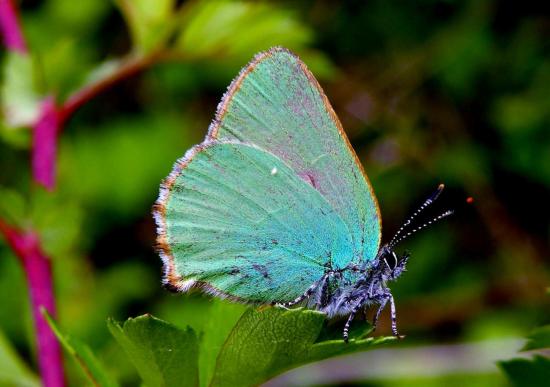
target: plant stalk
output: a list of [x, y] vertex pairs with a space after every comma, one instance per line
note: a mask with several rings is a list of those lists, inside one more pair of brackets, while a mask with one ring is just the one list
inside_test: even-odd
[[37, 347], [38, 363], [43, 385], [47, 387], [63, 387], [65, 383], [61, 350], [58, 342], [42, 313], [43, 308], [52, 316], [56, 316], [56, 312], [50, 259], [43, 252], [37, 234], [32, 231], [23, 232], [7, 224], [0, 219], [0, 232], [5, 238], [10, 247], [20, 260], [23, 266], [27, 279], [37, 341]]

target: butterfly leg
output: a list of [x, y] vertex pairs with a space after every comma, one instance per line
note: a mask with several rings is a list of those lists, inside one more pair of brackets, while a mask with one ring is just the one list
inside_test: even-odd
[[276, 305], [283, 308], [288, 308], [298, 304], [307, 298], [311, 297], [312, 294], [321, 286], [323, 287], [327, 279], [333, 272], [328, 272], [318, 281], [314, 282], [303, 294], [292, 301], [284, 303], [277, 303]]
[[313, 304], [317, 309], [321, 309], [326, 306], [329, 300], [329, 279], [335, 272], [328, 272], [321, 280], [319, 284], [313, 297]]
[[348, 343], [349, 337], [349, 329], [352, 322], [358, 310], [363, 306], [365, 299], [366, 298], [361, 298], [355, 305], [352, 310], [344, 326], [343, 332], [343, 336], [344, 342]]
[[388, 297], [385, 297], [380, 304], [376, 313], [374, 317], [373, 316], [372, 327], [372, 331], [375, 331], [377, 326], [378, 321], [381, 313], [385, 307], [388, 301]]
[[390, 302], [391, 316], [391, 322], [392, 332], [395, 336], [400, 337], [400, 336], [397, 329], [397, 320], [395, 302], [392, 294], [388, 291], [387, 295]]

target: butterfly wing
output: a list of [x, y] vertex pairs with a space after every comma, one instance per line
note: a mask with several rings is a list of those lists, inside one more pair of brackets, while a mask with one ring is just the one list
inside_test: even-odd
[[218, 107], [216, 118], [209, 130], [209, 139], [240, 141], [253, 144], [277, 156], [290, 166], [300, 178], [321, 194], [332, 206], [349, 228], [353, 246], [353, 261], [362, 262], [374, 259], [379, 249], [381, 230], [379, 208], [368, 179], [342, 128], [338, 119], [317, 81], [299, 58], [283, 48], [274, 48], [269, 51], [259, 54], [241, 73], [233, 82]]
[[211, 141], [201, 144], [190, 150], [183, 159], [179, 160], [164, 184], [155, 211], [159, 234], [159, 245], [165, 266], [165, 282], [183, 292], [193, 286], [241, 300], [262, 302], [289, 301], [301, 295], [311, 284], [320, 279], [333, 261], [344, 262], [352, 258], [351, 241], [347, 226], [320, 193], [297, 176], [294, 170], [280, 158], [255, 146], [239, 143]]

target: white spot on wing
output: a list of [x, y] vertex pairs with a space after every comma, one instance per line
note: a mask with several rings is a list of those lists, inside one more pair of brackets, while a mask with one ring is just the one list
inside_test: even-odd
[[276, 175], [278, 171], [276, 167], [273, 167], [272, 171], [271, 169], [271, 175]]

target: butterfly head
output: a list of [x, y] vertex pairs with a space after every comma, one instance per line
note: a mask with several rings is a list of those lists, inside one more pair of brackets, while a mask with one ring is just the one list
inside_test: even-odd
[[383, 280], [394, 280], [398, 278], [406, 269], [406, 265], [410, 256], [409, 252], [399, 256], [388, 243], [380, 249], [378, 256], [378, 266], [380, 269]]

